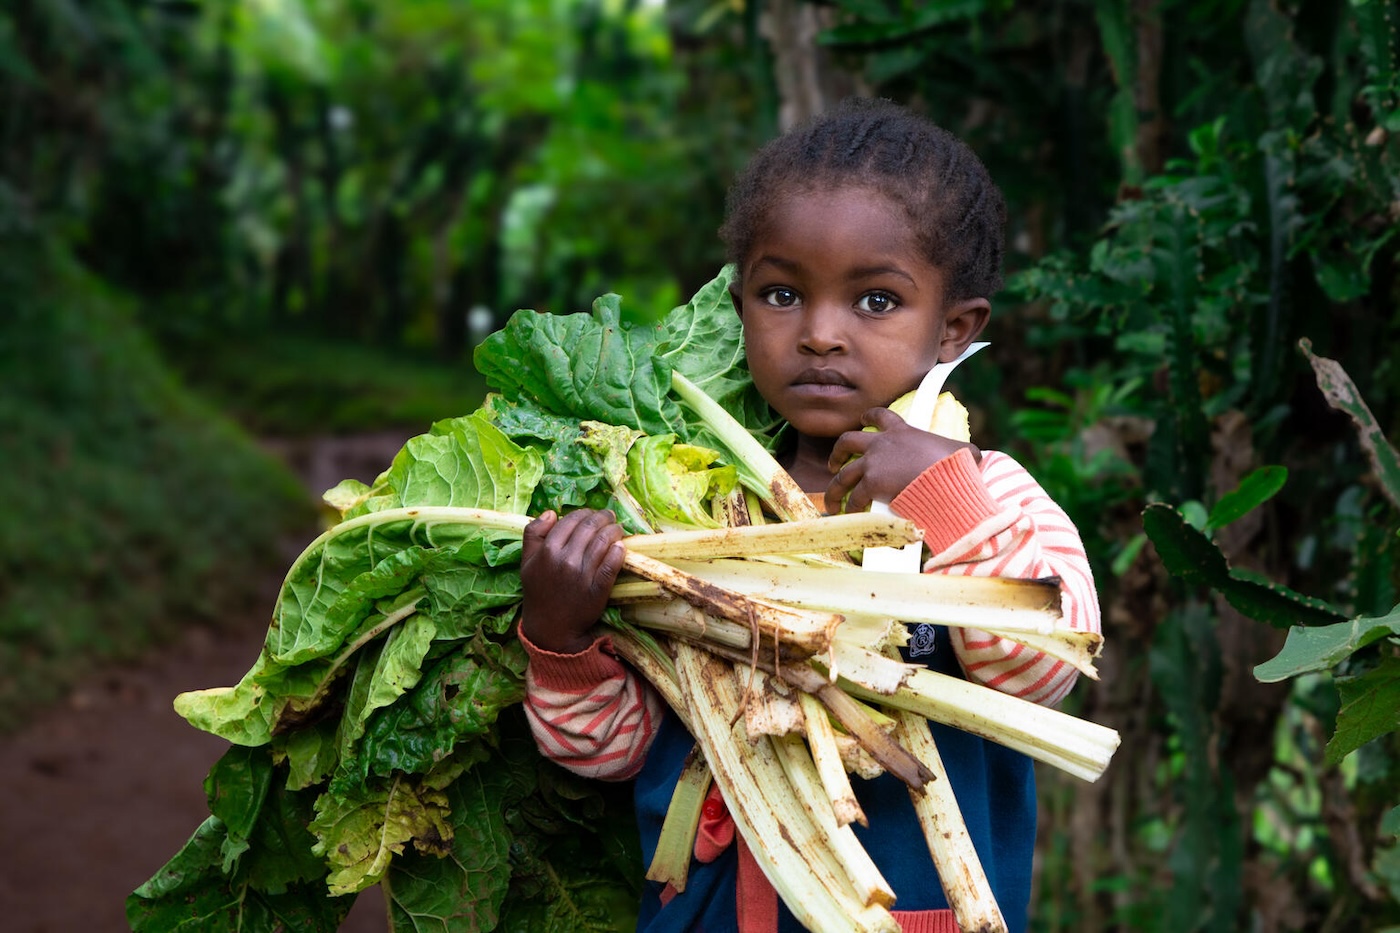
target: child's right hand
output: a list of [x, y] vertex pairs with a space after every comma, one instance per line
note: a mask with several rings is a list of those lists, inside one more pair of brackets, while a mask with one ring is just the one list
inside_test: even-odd
[[569, 655], [587, 649], [593, 642], [590, 631], [601, 616], [624, 560], [623, 531], [611, 511], [579, 509], [560, 517], [551, 509], [529, 523], [524, 531], [520, 574], [523, 594], [521, 629], [526, 639], [540, 649]]

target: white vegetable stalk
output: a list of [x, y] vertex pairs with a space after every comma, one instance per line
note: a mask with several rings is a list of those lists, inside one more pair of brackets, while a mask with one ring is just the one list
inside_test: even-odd
[[827, 711], [816, 697], [802, 691], [798, 697], [802, 710], [810, 756], [829, 802], [836, 826], [845, 827], [853, 821], [868, 827], [868, 821], [856, 797], [848, 776]]
[[674, 567], [735, 591], [806, 608], [848, 614], [864, 614], [895, 618], [908, 623], [924, 622], [982, 629], [996, 628], [1008, 632], [1052, 633], [1062, 618], [1058, 582], [991, 577], [967, 577], [917, 573], [892, 574], [880, 579], [855, 567], [782, 566], [758, 560], [672, 560]]
[[700, 649], [677, 644], [676, 664], [681, 688], [691, 711], [695, 734], [738, 829], [761, 869], [798, 920], [812, 933], [897, 933], [899, 925], [883, 906], [865, 904], [865, 897], [855, 890], [847, 873], [834, 867], [834, 856], [826, 835], [813, 816], [814, 800], [800, 800], [789, 789], [781, 763], [768, 739], [753, 743], [736, 730], [742, 695], [731, 665]]
[[[856, 896], [867, 906], [893, 907], [895, 903], [895, 894], [848, 824], [832, 819], [835, 814], [823, 807], [813, 807], [812, 812], [814, 819], [824, 831], [831, 844], [831, 854], [849, 879]], [[796, 734], [771, 739], [773, 747], [793, 790], [803, 799], [818, 799], [825, 791], [819, 772], [807, 745]]]
[[631, 551], [662, 560], [708, 560], [717, 558], [762, 556], [856, 549], [871, 546], [896, 546], [922, 540], [922, 533], [912, 521], [891, 515], [877, 515], [869, 513], [851, 513], [835, 516], [769, 524], [627, 536], [623, 543]]
[[1007, 928], [967, 829], [927, 723], [916, 714], [901, 711], [897, 716], [896, 736], [934, 773], [934, 779], [925, 786], [924, 794], [910, 794], [947, 900], [961, 931], [983, 933], [1005, 933]]
[[1106, 768], [1120, 741], [1116, 731], [984, 686], [925, 669], [912, 671], [908, 680], [890, 696], [882, 696], [853, 683], [841, 683], [853, 696], [919, 714], [927, 719], [966, 731], [1006, 746], [1087, 781], [1096, 781]]

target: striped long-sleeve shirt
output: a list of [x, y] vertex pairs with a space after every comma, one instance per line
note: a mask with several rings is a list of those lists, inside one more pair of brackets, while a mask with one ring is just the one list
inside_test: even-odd
[[[1064, 512], [1014, 459], [1000, 452], [986, 451], [979, 463], [965, 450], [932, 465], [891, 503], [892, 511], [914, 521], [922, 530], [931, 555], [924, 565], [925, 572], [1027, 578], [1057, 577], [1061, 581], [1063, 616], [1070, 629], [1099, 632], [1099, 607], [1088, 561], [1078, 533]], [[661, 701], [644, 681], [613, 655], [609, 638], [602, 636], [588, 649], [576, 655], [556, 655], [524, 642], [530, 657], [524, 707], [541, 752], [566, 767], [589, 777], [622, 780], [637, 775], [661, 719]], [[973, 630], [952, 629], [952, 647], [967, 678], [1041, 704], [1057, 704], [1075, 684], [1078, 672], [1070, 665], [1009, 640]]]

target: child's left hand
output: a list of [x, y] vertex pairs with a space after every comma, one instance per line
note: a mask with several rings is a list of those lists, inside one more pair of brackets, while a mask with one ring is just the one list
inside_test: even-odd
[[835, 474], [824, 495], [827, 511], [831, 514], [865, 511], [875, 501], [890, 502], [932, 464], [965, 448], [970, 450], [975, 460], [980, 461], [981, 453], [976, 446], [912, 427], [889, 408], [877, 407], [868, 410], [863, 417], [863, 424], [879, 429], [875, 431], [854, 430], [843, 433], [835, 443], [827, 466]]

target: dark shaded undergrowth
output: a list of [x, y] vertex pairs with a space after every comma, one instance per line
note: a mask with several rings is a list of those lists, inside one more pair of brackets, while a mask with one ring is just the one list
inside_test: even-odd
[[101, 660], [128, 657], [165, 638], [184, 622], [215, 621], [254, 592], [250, 582], [285, 561], [276, 544], [286, 532], [313, 527], [314, 513], [295, 477], [234, 424], [184, 388], [133, 321], [131, 302], [85, 271], [61, 251], [32, 240], [0, 242], [0, 286], [10, 307], [0, 318], [0, 450], [8, 483], [0, 511], [0, 728], [12, 728], [29, 710], [64, 693]]

